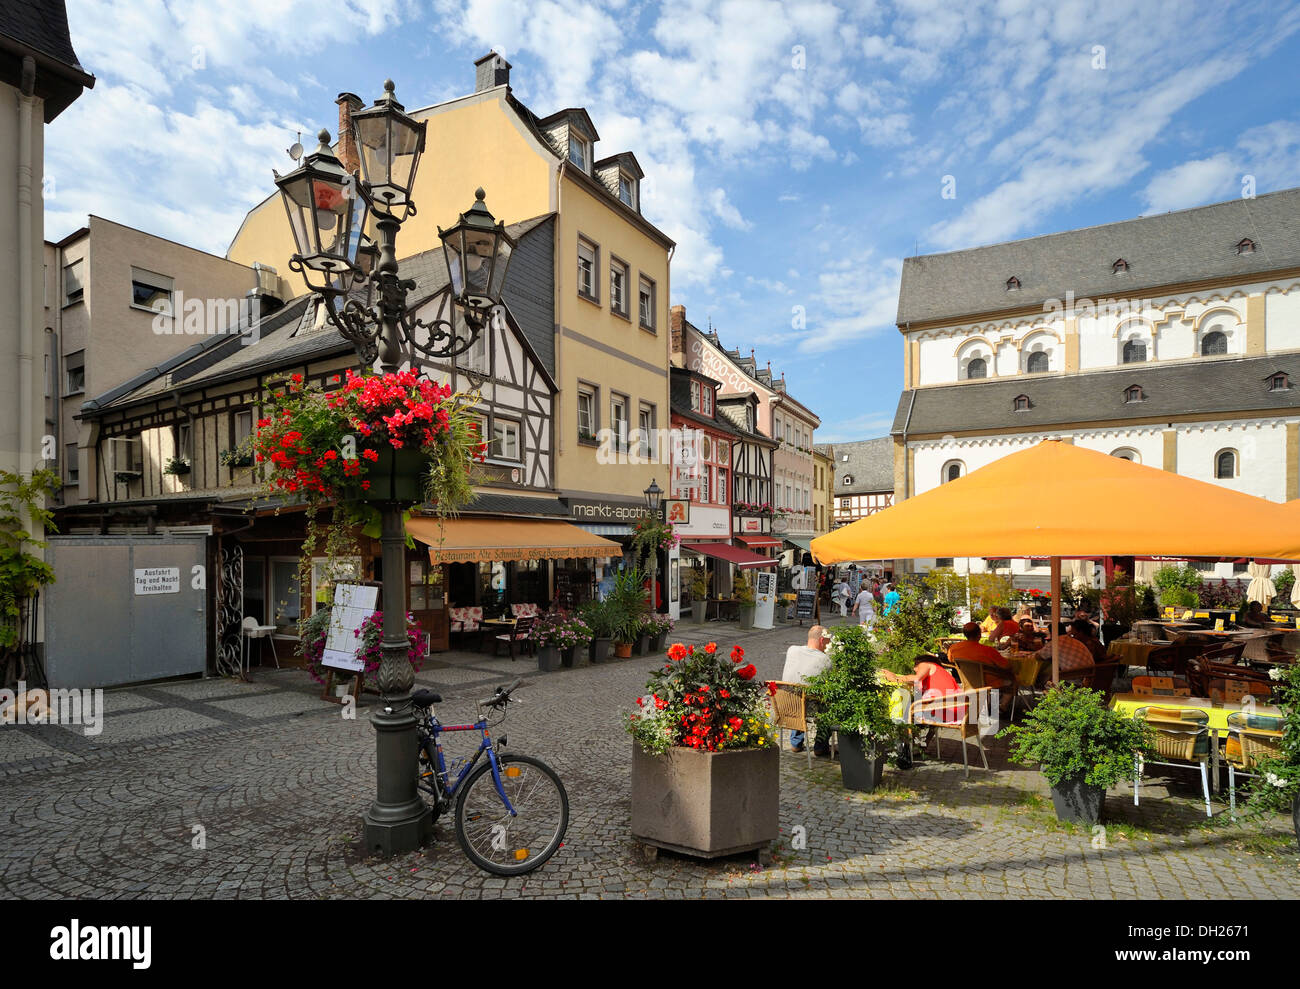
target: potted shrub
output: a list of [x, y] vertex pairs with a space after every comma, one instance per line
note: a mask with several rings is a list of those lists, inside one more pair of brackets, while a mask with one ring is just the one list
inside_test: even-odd
[[615, 625], [615, 616], [608, 602], [592, 601], [586, 603], [581, 610], [581, 617], [590, 630], [591, 636], [590, 640], [589, 659], [590, 663], [597, 664], [607, 660], [612, 648]]
[[166, 475], [179, 476], [188, 475], [191, 471], [192, 467], [191, 463], [187, 458], [181, 457], [174, 457], [167, 460], [161, 472]]
[[889, 702], [892, 686], [878, 682], [876, 661], [868, 634], [859, 624], [844, 624], [831, 629], [827, 652], [833, 661], [831, 667], [808, 680], [809, 695], [815, 700], [817, 721], [838, 731], [840, 746], [840, 764], [843, 785], [849, 789], [871, 792], [881, 781], [885, 762], [897, 737], [897, 730], [889, 714]]
[[653, 641], [652, 648], [654, 652], [662, 652], [665, 648], [667, 636], [675, 629], [675, 623], [672, 618], [667, 615], [660, 614], [652, 616]]
[[221, 465], [233, 469], [246, 468], [252, 466], [253, 456], [251, 450], [243, 448], [235, 448], [221, 451], [218, 458]]
[[[25, 619], [42, 587], [55, 581], [55, 573], [44, 557], [46, 542], [29, 534], [28, 523], [38, 535], [54, 530], [52, 513], [44, 507], [61, 488], [62, 482], [58, 474], [50, 470], [36, 469], [28, 476], [8, 470], [0, 470], [0, 658], [13, 649], [16, 654], [27, 644], [24, 640], [29, 626]], [[0, 659], [0, 674], [6, 672], [4, 660]], [[0, 679], [0, 687], [8, 685]]]
[[1054, 686], [1020, 723], [1003, 729], [998, 736], [1011, 738], [1010, 758], [1024, 764], [1037, 763], [1051, 787], [1054, 808], [1059, 819], [1095, 826], [1101, 819], [1106, 789], [1121, 782], [1135, 779], [1135, 753], [1153, 754], [1154, 737], [1147, 724], [1104, 707], [1102, 694], [1067, 682]]
[[697, 624], [702, 624], [706, 621], [707, 603], [707, 598], [709, 587], [709, 582], [706, 570], [702, 567], [692, 569], [688, 585], [692, 601], [692, 620]]
[[[591, 628], [583, 618], [575, 614], [566, 615], [560, 648], [561, 664], [566, 667], [585, 664], [590, 643], [593, 637]], [[580, 656], [584, 662], [577, 662]]]
[[567, 616], [561, 611], [550, 611], [540, 617], [535, 621], [529, 634], [530, 641], [534, 643], [540, 672], [549, 672], [555, 670], [560, 665], [560, 651], [568, 644], [569, 638], [567, 631]]
[[611, 609], [613, 615], [612, 628], [616, 655], [620, 658], [630, 658], [633, 644], [639, 640], [648, 611], [644, 597], [642, 572], [636, 568], [631, 568], [616, 574], [614, 585], [605, 602]]
[[1273, 693], [1275, 703], [1283, 712], [1284, 722], [1279, 756], [1256, 759], [1255, 767], [1257, 777], [1250, 796], [1250, 810], [1290, 812], [1297, 839], [1300, 842], [1300, 666], [1294, 665], [1287, 667], [1274, 667], [1268, 675], [1275, 681]]
[[748, 630], [753, 628], [755, 609], [755, 595], [754, 588], [745, 574], [742, 570], [737, 575], [733, 588], [733, 594], [739, 606], [738, 611], [739, 626], [741, 630]]
[[631, 832], [635, 838], [646, 844], [708, 859], [763, 848], [779, 836], [779, 754], [767, 716], [767, 689], [738, 645], [727, 656], [712, 642], [698, 649], [675, 643], [668, 648], [667, 662], [649, 677], [647, 691], [627, 717], [626, 726], [633, 739]]

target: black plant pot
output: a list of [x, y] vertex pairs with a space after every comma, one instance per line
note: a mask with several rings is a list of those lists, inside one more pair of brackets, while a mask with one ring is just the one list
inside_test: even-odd
[[873, 791], [882, 779], [886, 757], [871, 746], [866, 745], [861, 735], [840, 731], [838, 735], [842, 781], [845, 788], [867, 792]]
[[396, 501], [411, 503], [423, 501], [425, 482], [430, 460], [420, 449], [393, 449], [388, 443], [383, 443], [378, 450], [378, 459], [370, 465], [366, 477], [371, 483], [361, 499], [369, 502]]
[[895, 760], [900, 770], [909, 770], [913, 768], [913, 760], [910, 748], [907, 742], [900, 740], [895, 747]]
[[1297, 837], [1297, 841], [1300, 842], [1300, 794], [1299, 792], [1293, 800], [1292, 814], [1293, 818], [1293, 826]]
[[1086, 784], [1082, 778], [1064, 781], [1058, 786], [1052, 786], [1051, 791], [1054, 808], [1059, 820], [1092, 826], [1100, 823], [1104, 802], [1105, 788]]
[[590, 663], [595, 664], [604, 662], [608, 660], [612, 648], [613, 642], [612, 638], [604, 638], [598, 637], [593, 639], [590, 648]]
[[653, 651], [657, 653], [665, 650], [667, 635], [667, 631], [655, 635], [653, 642]]
[[559, 650], [554, 646], [546, 646], [544, 645], [537, 648], [537, 654], [538, 668], [540, 672], [549, 672], [554, 670], [559, 667], [560, 659]]
[[649, 652], [650, 636], [647, 634], [642, 634], [637, 639], [635, 647], [635, 654], [638, 656], [646, 656]]
[[575, 664], [575, 660], [580, 651], [584, 662], [587, 658], [588, 654], [588, 645], [568, 647], [560, 651], [561, 665], [566, 668], [572, 668]]

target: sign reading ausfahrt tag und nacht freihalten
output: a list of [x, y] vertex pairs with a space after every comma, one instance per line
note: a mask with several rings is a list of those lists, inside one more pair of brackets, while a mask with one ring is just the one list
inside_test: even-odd
[[168, 594], [180, 592], [180, 567], [159, 567], [157, 568], [139, 568], [134, 570], [134, 595]]

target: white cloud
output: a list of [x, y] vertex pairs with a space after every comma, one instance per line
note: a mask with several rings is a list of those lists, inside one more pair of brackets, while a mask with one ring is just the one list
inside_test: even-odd
[[734, 205], [729, 202], [725, 190], [721, 188], [714, 188], [708, 198], [711, 208], [716, 216], [727, 226], [737, 230], [748, 230], [752, 228], [753, 224], [745, 219]]
[[1238, 182], [1241, 171], [1228, 153], [1220, 153], [1208, 158], [1186, 162], [1157, 174], [1146, 187], [1142, 194], [1145, 201], [1145, 213], [1162, 212], [1229, 198]]

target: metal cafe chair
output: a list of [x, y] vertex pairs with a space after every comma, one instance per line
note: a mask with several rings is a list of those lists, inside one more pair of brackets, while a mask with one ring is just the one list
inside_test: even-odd
[[1207, 714], [1200, 710], [1180, 708], [1143, 707], [1134, 712], [1134, 718], [1144, 720], [1155, 730], [1157, 759], [1147, 760], [1139, 753], [1135, 754], [1134, 805], [1138, 806], [1141, 782], [1144, 768], [1146, 764], [1185, 768], [1190, 764], [1199, 765], [1207, 819], [1212, 816], [1210, 803], [1209, 780], [1210, 743]]

